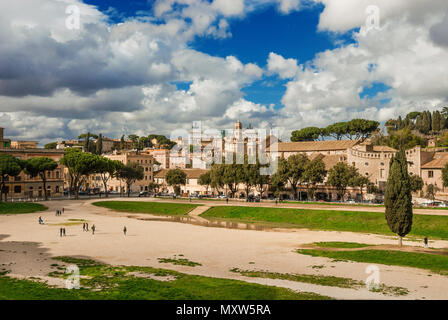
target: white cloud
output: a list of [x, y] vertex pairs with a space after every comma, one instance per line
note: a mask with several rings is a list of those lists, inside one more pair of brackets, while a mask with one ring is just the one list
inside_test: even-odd
[[[338, 33], [362, 27], [366, 20], [366, 6], [374, 4], [380, 7], [381, 30], [374, 30], [364, 35], [353, 33], [355, 43], [318, 53], [312, 61], [299, 65], [294, 57], [286, 58], [273, 52], [269, 54], [265, 71], [253, 63], [244, 63], [235, 56], [216, 57], [191, 49], [188, 44], [196, 37], [226, 38], [232, 36], [230, 25], [234, 19], [243, 19], [253, 11], [268, 6], [276, 6], [281, 14], [299, 10], [304, 2], [295, 0], [248, 0], [244, 1], [172, 0], [156, 1], [151, 16], [141, 16], [116, 24], [94, 7], [75, 0], [20, 0], [0, 3], [0, 126], [7, 127], [7, 135], [24, 139], [45, 140], [72, 137], [87, 130], [116, 137], [124, 134], [158, 132], [167, 134], [173, 129], [190, 127], [192, 121], [201, 120], [210, 127], [231, 128], [236, 118], [259, 127], [274, 123], [289, 130], [310, 125], [322, 125], [355, 117], [366, 117], [382, 120], [413, 110], [433, 108], [448, 102], [448, 49], [445, 34], [448, 6], [445, 0], [420, 1], [416, 0], [315, 0], [324, 4], [325, 8], [320, 17], [319, 30], [335, 32], [333, 39], [340, 40]], [[282, 101], [284, 108], [280, 110], [246, 100], [242, 88], [273, 74], [288, 81]], [[65, 26], [65, 9], [70, 4], [80, 5], [81, 13], [81, 30], [68, 30]], [[358, 97], [364, 88], [376, 82], [391, 86], [390, 90], [371, 99]], [[178, 90], [174, 84], [180, 82], [191, 84], [188, 89]], [[390, 103], [379, 103], [390, 98]]]
[[[25, 126], [29, 135], [40, 139], [45, 136], [49, 139], [59, 137], [76, 135], [82, 131], [89, 130], [119, 137], [124, 131], [145, 133], [147, 129], [168, 133], [170, 129], [182, 125], [189, 126], [193, 120], [212, 119], [220, 121], [228, 108], [242, 98], [241, 88], [262, 77], [263, 70], [254, 63], [244, 64], [234, 57], [218, 58], [188, 48], [187, 43], [193, 36], [203, 34], [221, 37], [229, 36], [227, 21], [219, 16], [241, 14], [243, 2], [234, 2], [231, 6], [219, 0], [213, 7], [208, 1], [191, 0], [159, 1], [153, 11], [166, 22], [154, 24], [145, 18], [131, 19], [119, 24], [109, 24], [107, 18], [95, 8], [74, 0], [66, 2], [49, 0], [24, 0], [28, 3], [0, 4], [0, 42], [0, 111], [4, 116], [0, 118], [0, 124], [8, 128], [9, 135], [25, 137], [19, 119], [23, 118], [24, 124], [34, 119], [52, 124], [54, 132], [50, 134], [45, 125]], [[68, 3], [82, 6], [81, 15], [82, 29], [73, 31], [65, 27], [65, 9]], [[185, 92], [168, 83], [177, 81], [191, 82], [190, 89]], [[181, 11], [174, 12], [171, 5], [176, 2], [185, 5]], [[33, 9], [37, 5], [41, 8], [38, 12]]]
[[443, 0], [428, 0], [426, 1], [416, 0], [327, 0], [314, 0], [324, 4], [325, 8], [320, 17], [319, 29], [337, 32], [344, 32], [365, 25], [369, 14], [366, 10], [369, 6], [377, 6], [379, 9], [381, 23], [384, 24], [399, 17], [407, 16], [410, 23], [420, 24], [424, 21], [441, 12], [445, 12], [448, 7], [447, 1]]
[[278, 0], [279, 5], [279, 9], [282, 13], [287, 14], [293, 11], [299, 10], [300, 6], [301, 0]]
[[244, 0], [214, 0], [212, 4], [212, 7], [222, 13], [223, 15], [228, 16], [240, 15], [244, 13]]
[[[448, 49], [433, 43], [429, 31], [432, 26], [442, 21], [443, 17], [435, 8], [441, 8], [441, 1], [425, 1], [426, 8], [413, 1], [405, 2], [397, 1], [394, 5], [400, 5], [401, 13], [395, 12], [396, 8], [391, 3], [385, 11], [391, 19], [382, 25], [382, 30], [373, 30], [364, 35], [355, 32], [355, 43], [332, 50], [328, 50], [317, 55], [313, 61], [300, 68], [296, 78], [288, 83], [286, 92], [282, 99], [285, 108], [281, 110], [282, 117], [281, 124], [294, 125], [287, 118], [300, 115], [303, 126], [314, 125], [325, 125], [332, 122], [363, 116], [384, 121], [393, 116], [403, 115], [414, 110], [434, 109], [448, 103], [448, 79], [443, 73], [448, 67]], [[347, 23], [351, 18], [344, 19], [349, 8], [363, 7], [357, 2], [324, 0], [327, 6], [321, 17], [321, 25], [334, 31], [342, 31], [359, 24], [361, 20]], [[383, 83], [392, 89], [373, 98], [360, 98], [359, 94], [373, 83]], [[417, 19], [414, 15], [417, 9], [420, 9], [421, 17]], [[390, 103], [380, 103], [380, 99], [390, 99]], [[448, 7], [448, 2], [443, 3]], [[392, 12], [395, 16], [392, 20]]]
[[273, 52], [272, 51], [269, 55], [267, 62], [267, 69], [270, 74], [278, 74], [280, 78], [285, 79], [294, 78], [299, 70], [298, 64], [297, 60], [292, 58], [286, 59], [279, 55]]

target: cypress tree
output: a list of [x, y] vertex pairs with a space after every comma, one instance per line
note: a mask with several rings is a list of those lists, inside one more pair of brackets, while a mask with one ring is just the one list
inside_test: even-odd
[[404, 149], [401, 149], [397, 154], [393, 156], [390, 162], [390, 168], [385, 195], [385, 208], [386, 206], [385, 217], [390, 229], [399, 236], [399, 245], [402, 246], [402, 238], [408, 234], [411, 231], [413, 214], [412, 207], [411, 182], [407, 167], [407, 161]]
[[89, 152], [90, 144], [90, 132], [88, 132], [86, 137], [85, 144], [85, 152]]
[[416, 118], [415, 128], [419, 131], [422, 132], [422, 120], [423, 122], [422, 117], [424, 116], [420, 115]]
[[401, 116], [399, 116], [397, 120], [397, 124], [398, 130], [402, 129], [403, 127], [403, 122]]
[[96, 148], [96, 153], [99, 155], [103, 154], [102, 153], [103, 147], [103, 143], [102, 143], [103, 141], [102, 134], [100, 134], [97, 141]]
[[434, 111], [433, 113], [432, 120], [432, 128], [433, 132], [437, 133], [438, 132], [442, 129], [440, 125], [441, 125], [441, 116], [439, 112], [438, 111]]

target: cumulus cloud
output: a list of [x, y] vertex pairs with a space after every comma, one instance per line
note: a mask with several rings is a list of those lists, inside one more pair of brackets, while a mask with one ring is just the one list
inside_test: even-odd
[[279, 10], [283, 13], [287, 14], [293, 11], [299, 10], [300, 5], [301, 1], [299, 0], [278, 0], [279, 6]]
[[379, 10], [379, 17], [382, 24], [385, 24], [396, 19], [396, 18], [406, 16], [408, 22], [415, 24], [420, 24], [429, 19], [434, 18], [435, 15], [446, 10], [448, 3], [444, 0], [430, 0], [428, 1], [414, 0], [320, 0], [314, 0], [323, 4], [325, 7], [320, 17], [318, 29], [336, 32], [343, 32], [364, 26], [372, 13], [367, 9], [372, 6], [376, 6]]
[[[342, 120], [363, 116], [384, 121], [391, 117], [405, 114], [411, 111], [437, 108], [448, 102], [448, 78], [443, 74], [448, 66], [448, 52], [446, 48], [436, 45], [431, 38], [429, 30], [443, 19], [436, 8], [448, 7], [448, 3], [436, 0], [425, 2], [425, 9], [422, 4], [414, 1], [382, 2], [386, 16], [396, 15], [382, 25], [380, 30], [375, 30], [365, 33], [361, 30], [353, 34], [356, 43], [323, 52], [317, 55], [313, 61], [301, 67], [295, 79], [287, 83], [287, 90], [281, 101], [286, 106], [281, 112], [286, 120], [282, 118], [282, 123], [287, 123], [289, 118], [296, 114], [301, 114], [303, 123], [320, 125]], [[360, 1], [338, 1], [322, 0], [327, 5], [321, 16], [320, 25], [335, 32], [349, 29], [360, 24], [362, 20], [350, 22], [350, 16], [345, 20], [347, 7], [362, 8], [364, 3]], [[381, 83], [390, 88], [374, 97], [360, 97], [360, 93], [374, 83]], [[419, 19], [414, 16], [417, 10], [422, 11]], [[399, 14], [396, 6], [400, 7], [401, 13]]]
[[267, 62], [267, 69], [270, 74], [278, 74], [279, 77], [283, 79], [294, 78], [299, 70], [298, 64], [297, 60], [292, 58], [286, 59], [280, 55], [273, 52], [272, 51], [269, 55]]
[[[227, 109], [242, 98], [241, 88], [261, 78], [264, 71], [254, 63], [244, 64], [234, 57], [218, 58], [188, 48], [187, 42], [197, 35], [224, 37], [229, 36], [229, 24], [223, 17], [244, 14], [244, 1], [220, 1], [180, 0], [158, 1], [154, 7], [154, 15], [160, 18], [162, 22], [154, 23], [147, 17], [130, 18], [119, 24], [110, 23], [107, 16], [96, 9], [77, 0], [24, 0], [19, 3], [0, 2], [0, 113], [0, 125], [7, 127], [9, 136], [26, 137], [24, 128], [38, 139], [73, 136], [82, 131], [89, 130], [117, 136], [126, 131], [147, 134], [146, 130], [168, 133], [171, 127], [178, 127], [180, 123], [187, 126], [194, 120], [223, 117]], [[80, 30], [70, 30], [65, 27], [67, 5], [76, 5], [81, 9]], [[178, 81], [191, 82], [190, 90], [183, 91], [169, 84]], [[29, 126], [33, 119], [45, 123], [44, 119], [54, 127], [52, 134], [45, 125]], [[184, 5], [181, 10], [172, 10], [175, 3]], [[35, 11], [37, 5], [41, 10]]]
[[[112, 22], [107, 14], [78, 0], [20, 0], [0, 3], [0, 126], [7, 127], [7, 135], [20, 139], [37, 139], [43, 142], [75, 136], [87, 130], [117, 137], [126, 134], [170, 133], [174, 129], [191, 127], [192, 121], [202, 120], [208, 127], [231, 128], [236, 119], [261, 127], [276, 124], [289, 130], [310, 125], [323, 125], [356, 117], [384, 120], [410, 111], [436, 107], [448, 102], [448, 79], [445, 74], [448, 67], [448, 42], [446, 37], [448, 2], [444, 0], [314, 0], [324, 5], [317, 30], [333, 32], [336, 42], [350, 31], [354, 41], [317, 54], [313, 60], [300, 64], [294, 56], [284, 57], [274, 52], [269, 53], [266, 67], [261, 68], [256, 64], [243, 62], [235, 56], [215, 57], [192, 49], [189, 45], [195, 37], [231, 38], [231, 21], [245, 18], [253, 11], [266, 6], [276, 6], [283, 15], [300, 9], [306, 1], [290, 0], [156, 0], [150, 14], [128, 17], [118, 24]], [[272, 74], [287, 82], [281, 110], [249, 101], [241, 90], [257, 81], [264, 82]], [[80, 30], [68, 30], [65, 25], [67, 5], [79, 5], [81, 16]], [[368, 14], [365, 9], [370, 5], [379, 6], [381, 29], [363, 32]], [[382, 83], [389, 89], [372, 97], [359, 96], [365, 89], [375, 83]], [[174, 83], [189, 83], [189, 89], [179, 90]]]
[[212, 7], [216, 9], [224, 15], [227, 16], [240, 15], [244, 13], [244, 0], [231, 0], [233, 1], [225, 0], [214, 0], [212, 4]]

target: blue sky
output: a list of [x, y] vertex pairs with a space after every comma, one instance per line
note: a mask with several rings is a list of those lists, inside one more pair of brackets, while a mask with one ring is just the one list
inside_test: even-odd
[[[412, 111], [436, 110], [448, 105], [448, 32], [448, 1], [331, 0], [73, 0], [69, 2], [49, 0], [0, 1], [0, 126], [6, 128], [7, 136], [19, 140], [38, 140], [42, 143], [71, 138], [88, 131], [118, 138], [127, 132], [142, 135], [156, 133], [169, 135], [178, 129], [187, 130], [196, 121], [217, 130], [232, 128], [236, 120], [261, 128], [277, 127], [285, 132], [284, 138], [288, 139], [291, 131], [310, 126], [323, 127], [335, 122], [359, 118], [373, 119], [383, 122]], [[69, 6], [79, 8], [79, 18], [73, 10], [67, 12]]]
[[[332, 50], [342, 45], [354, 43], [350, 31], [336, 36], [327, 32], [319, 32], [317, 28], [320, 15], [325, 7], [321, 4], [315, 4], [298, 11], [294, 11], [288, 14], [282, 14], [274, 5], [266, 5], [242, 18], [240, 17], [229, 19], [231, 36], [223, 39], [209, 36], [197, 36], [187, 44], [192, 48], [210, 55], [224, 58], [228, 56], [234, 56], [244, 63], [255, 63], [261, 67], [266, 67], [269, 53], [274, 52], [286, 58], [294, 58], [301, 64], [310, 63], [317, 53], [327, 50]], [[277, 110], [282, 108], [281, 100], [285, 92], [285, 86], [288, 81], [280, 79], [274, 75], [255, 82], [241, 89], [246, 99], [255, 103], [267, 105], [273, 104]], [[151, 14], [154, 1], [140, 0], [123, 1], [119, 0], [84, 0], [85, 3], [97, 6], [99, 10], [109, 15], [111, 22], [117, 23], [144, 13]], [[368, 88], [359, 96], [372, 98], [379, 92], [383, 91], [384, 87], [379, 84]], [[179, 90], [187, 90], [192, 82], [174, 82]]]

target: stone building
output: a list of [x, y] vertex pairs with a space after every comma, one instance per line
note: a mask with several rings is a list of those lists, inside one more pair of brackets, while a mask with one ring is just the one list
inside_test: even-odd
[[11, 140], [9, 139], [5, 139], [4, 136], [4, 128], [1, 128], [0, 126], [0, 149], [7, 149], [11, 147]]
[[156, 165], [157, 169], [166, 169], [170, 168], [170, 150], [168, 149], [153, 149], [147, 148], [140, 152], [143, 153], [148, 154], [153, 156], [155, 162], [156, 161], [161, 165]]
[[[204, 169], [183, 169], [182, 171], [186, 173], [186, 186], [181, 186], [181, 194], [185, 196], [194, 195], [202, 195], [207, 194], [207, 187], [201, 186], [198, 182], [199, 177], [210, 170]], [[169, 170], [163, 169], [156, 173], [153, 181], [160, 185], [159, 192], [172, 193], [174, 192], [174, 188], [166, 183], [166, 175]], [[211, 188], [208, 188], [209, 193], [211, 192]]]
[[14, 149], [37, 149], [38, 147], [38, 142], [36, 141], [11, 141], [11, 148]]
[[435, 153], [432, 160], [424, 164], [421, 168], [421, 176], [424, 181], [426, 187], [431, 184], [437, 187], [439, 191], [436, 194], [436, 198], [444, 200], [448, 200], [448, 193], [446, 189], [443, 185], [442, 174], [442, 170], [448, 163], [448, 152], [443, 152], [439, 153]]
[[[9, 177], [6, 186], [9, 198], [17, 199], [30, 198], [43, 198], [45, 194], [44, 195], [43, 183], [40, 177], [31, 178], [22, 171], [18, 177]], [[0, 154], [9, 154], [22, 160], [26, 160], [37, 157], [47, 157], [59, 162], [65, 153], [60, 150], [34, 149], [0, 149]], [[60, 164], [56, 170], [47, 173], [47, 194], [51, 197], [58, 197], [63, 196], [64, 188], [64, 179], [63, 166]]]
[[[138, 152], [134, 151], [114, 151], [113, 153], [104, 155], [106, 157], [112, 160], [116, 160], [121, 162], [125, 165], [132, 163], [136, 163], [143, 168], [144, 172], [144, 178], [141, 180], [135, 182], [130, 188], [130, 193], [134, 192], [147, 191], [149, 183], [153, 182], [154, 176], [153, 165], [154, 167], [154, 159], [152, 155]], [[111, 178], [108, 183], [109, 191], [114, 191], [124, 193], [128, 191], [124, 182], [115, 178]], [[91, 184], [89, 188], [98, 188], [101, 192], [104, 188], [101, 179], [96, 175], [92, 175], [89, 180]]]

